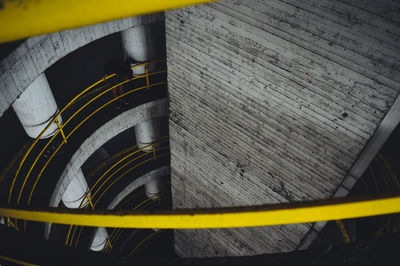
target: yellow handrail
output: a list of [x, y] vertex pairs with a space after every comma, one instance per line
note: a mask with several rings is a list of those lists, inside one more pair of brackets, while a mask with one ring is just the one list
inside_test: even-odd
[[[141, 90], [145, 88], [145, 86], [130, 91], [123, 94], [106, 103], [97, 109], [88, 116], [82, 121], [68, 134], [66, 138], [68, 139], [79, 127], [91, 117], [99, 111], [113, 102], [127, 95], [136, 91]], [[30, 203], [31, 198], [34, 190], [43, 172], [53, 157], [57, 152], [61, 146], [65, 144], [66, 143], [62, 142], [59, 147], [48, 160], [45, 165], [40, 172], [31, 191], [28, 201], [28, 206]], [[153, 87], [166, 84], [166, 82], [161, 82], [150, 85], [150, 87]]]
[[[101, 194], [93, 205], [93, 209], [96, 207], [97, 203], [101, 200], [105, 193], [106, 192], [110, 189], [112, 185], [114, 185], [116, 181], [117, 181], [121, 178], [126, 174], [126, 172], [122, 175], [121, 175], [104, 190], [102, 194]], [[134, 169], [139, 166], [149, 162], [153, 160], [153, 158], [150, 158], [136, 165], [128, 170], [129, 171], [133, 170]], [[169, 155], [169, 153], [158, 155], [157, 158], [163, 157]], [[72, 235], [72, 239], [74, 238], [75, 230], [74, 233]], [[72, 225], [71, 226], [68, 232], [70, 232]], [[69, 235], [69, 233], [66, 241], [67, 242]], [[84, 208], [86, 209], [89, 207], [87, 206]], [[103, 185], [105, 182], [107, 181], [103, 181]], [[92, 198], [93, 200], [93, 197]], [[82, 228], [81, 229], [82, 231]], [[80, 236], [80, 233], [79, 234]]]
[[[106, 175], [113, 169], [121, 163], [121, 162], [135, 154], [146, 149], [154, 144], [150, 144], [129, 154], [118, 161], [114, 164], [105, 172], [99, 177], [95, 183], [88, 192], [87, 195], [91, 194], [93, 190], [96, 186], [104, 177]], [[150, 153], [148, 152], [147, 152], [143, 154], [137, 157], [136, 157], [119, 168], [103, 182], [103, 184], [107, 181], [115, 174], [124, 167], [130, 163]], [[161, 144], [167, 142], [168, 140], [169, 139], [164, 139], [155, 143], [155, 145]], [[92, 196], [93, 197], [97, 194], [98, 190], [103, 186], [101, 185], [95, 192]], [[80, 208], [82, 207], [81, 205]]]
[[199, 209], [186, 209], [166, 211], [147, 211], [143, 210], [129, 211], [85, 210], [80, 209], [64, 210], [47, 208], [42, 210], [28, 210], [4, 208], [0, 208], [0, 216], [10, 217], [40, 222], [80, 225], [84, 226], [107, 227], [136, 228], [183, 229], [222, 228], [265, 226], [300, 223], [305, 223], [321, 221], [337, 220], [396, 213], [400, 213], [400, 196], [392, 197], [385, 196], [363, 200], [336, 199], [308, 202], [253, 207], [235, 208]]
[[[79, 109], [72, 115], [69, 118], [59, 129], [52, 137], [41, 151], [32, 164], [26, 176], [21, 189], [18, 197], [17, 204], [19, 204], [21, 196], [23, 190], [27, 180], [34, 167], [41, 156], [50, 144], [55, 138], [70, 121], [79, 113], [92, 102], [100, 97], [106, 93], [121, 85], [131, 81], [139, 78], [143, 78], [145, 75], [139, 76], [126, 81], [124, 81], [104, 91], [92, 99]], [[73, 133], [77, 129], [92, 116], [99, 111], [108, 105], [117, 100], [133, 92], [147, 88], [147, 85], [130, 91], [119, 96], [113, 99], [94, 111], [94, 112], [87, 117], [67, 135], [64, 139], [68, 139]], [[152, 87], [162, 85], [167, 83], [165, 82], [159, 82], [150, 86]], [[47, 129], [61, 113], [61, 111], [59, 115], [58, 113], [50, 123], [46, 129]], [[16, 175], [19, 173], [20, 166], [19, 168]], [[34, 144], [36, 144], [36, 140], [35, 142]], [[41, 136], [37, 137], [40, 138]], [[22, 159], [25, 160], [26, 158]]]
[[[119, 237], [124, 230], [123, 228], [114, 228], [114, 229], [108, 238], [111, 244], [116, 243], [116, 242], [119, 238]], [[137, 205], [133, 208], [131, 209], [135, 210], [139, 208], [140, 207], [142, 207], [142, 209], [153, 203], [154, 203], [153, 199], [159, 199], [160, 197], [161, 196], [157, 195], [146, 199]], [[104, 246], [103, 250], [101, 251], [110, 253], [112, 249], [112, 247], [111, 245], [108, 249], [108, 246]]]
[[[154, 144], [150, 144], [142, 148], [132, 152], [116, 162], [102, 175], [86, 194], [85, 198], [88, 198], [94, 188], [98, 183], [100, 179], [101, 179], [114, 168], [126, 159], [135, 154], [139, 151], [141, 151], [151, 146], [154, 147], [157, 145], [165, 143], [169, 140], [167, 136], [162, 136], [160, 141], [158, 141]], [[165, 153], [157, 156], [158, 157], [153, 157], [142, 162], [136, 165], [116, 178], [103, 192], [92, 206], [93, 210], [98, 202], [111, 187], [117, 181], [120, 179], [130, 171], [143, 164], [149, 162], [158, 158], [163, 157], [169, 155], [169, 153]], [[91, 200], [93, 200], [100, 189], [109, 179], [126, 166], [137, 159], [147, 155], [153, 152], [148, 152], [134, 158], [134, 159], [125, 164], [119, 168], [111, 175], [105, 180], [103, 182], [93, 195], [91, 195]], [[71, 225], [68, 232], [66, 241], [66, 245], [68, 244], [69, 240], [70, 233], [72, 229], [72, 225]], [[155, 150], [158, 151], [169, 148], [166, 146]], [[72, 240], [74, 236], [76, 229], [75, 227], [71, 240], [71, 246], [72, 244]], [[83, 207], [82, 205], [85, 199], [83, 199], [80, 204], [79, 208]], [[89, 205], [85, 205], [85, 209], [87, 209]], [[82, 230], [82, 227], [79, 233], [78, 238]]]
[[[146, 87], [141, 87], [136, 89], [135, 89], [125, 93], [121, 95], [106, 103], [97, 109], [88, 116], [83, 120], [68, 134], [66, 138], [68, 139], [77, 129], [91, 117], [99, 111], [113, 102], [129, 94], [134, 92], [145, 88]], [[48, 160], [45, 165], [40, 172], [31, 191], [28, 201], [28, 205], [29, 205], [32, 195], [33, 192], [43, 172], [47, 166], [48, 164], [59, 149], [64, 143], [65, 142], [62, 142], [59, 147]], [[166, 82], [161, 82], [153, 84], [149, 87], [153, 87], [166, 84]]]
[[[122, 84], [141, 78], [146, 78], [149, 76], [167, 72], [164, 70], [160, 71], [153, 72], [146, 75], [141, 75], [120, 83], [107, 89], [92, 99], [73, 114], [57, 131], [47, 143], [41, 151], [36, 157], [23, 181], [22, 186], [18, 195], [17, 204], [19, 204], [21, 199], [22, 193], [29, 177], [38, 160], [50, 144], [60, 132], [64, 135], [63, 129], [71, 120], [74, 117], [87, 106], [92, 102], [106, 93]], [[58, 118], [65, 110], [73, 104], [83, 95], [91, 89], [106, 80], [116, 75], [112, 74], [96, 82], [84, 90], [72, 99], [61, 111], [57, 113], [32, 144], [20, 162], [18, 168], [11, 184], [8, 198], [8, 202], [10, 203], [15, 183], [22, 167], [28, 156], [39, 140], [48, 129]], [[137, 88], [121, 95], [108, 102], [99, 108], [72, 130], [68, 135], [63, 138], [64, 142], [53, 152], [52, 156], [50, 156], [35, 182], [34, 187], [35, 187], [42, 173], [62, 145], [65, 144], [67, 139], [90, 117], [108, 105], [117, 100], [129, 94], [142, 89], [147, 88], [147, 86], [142, 86], [144, 87]], [[163, 59], [153, 61], [140, 64], [130, 67], [133, 69], [139, 67], [166, 61]], [[160, 82], [155, 84], [149, 85], [152, 87], [166, 84], [166, 82]], [[34, 189], [33, 189], [30, 194], [28, 201], [28, 205], [29, 205]]]
[[[125, 175], [139, 166], [151, 161], [155, 159], [154, 158], [150, 158], [138, 164], [133, 167], [130, 168], [115, 180], [101, 193], [99, 197], [96, 201], [94, 205], [96, 206], [97, 204], [105, 193], [110, 189], [112, 185]], [[168, 156], [170, 154], [169, 152], [157, 156], [157, 158], [164, 157], [164, 156]]]
[[82, 95], [95, 86], [108, 79], [114, 76], [116, 74], [112, 74], [103, 79], [96, 82], [84, 90], [76, 96], [57, 114], [55, 116], [49, 123], [42, 131], [32, 144], [26, 153], [21, 161], [17, 170], [14, 178], [11, 185], [9, 194], [8, 201], [10, 204], [11, 196], [15, 182], [21, 168], [27, 157], [36, 144], [51, 125], [52, 124], [53, 124], [56, 117], [64, 112], [68, 107], [74, 103], [76, 99], [77, 99]]

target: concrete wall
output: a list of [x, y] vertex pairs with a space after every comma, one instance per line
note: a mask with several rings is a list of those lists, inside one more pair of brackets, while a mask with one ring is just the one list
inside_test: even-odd
[[[332, 197], [399, 94], [400, 73], [400, 20], [395, 11], [400, 7], [391, 1], [384, 1], [378, 5], [375, 1], [352, 1], [351, 5], [340, 1], [292, 0], [278, 1], [232, 0], [185, 8], [166, 13], [167, 54], [170, 103], [170, 135], [173, 208], [237, 206], [308, 200]], [[295, 250], [311, 225], [304, 224], [261, 228], [210, 230], [176, 230], [175, 235], [176, 252], [182, 256], [195, 256], [250, 255]]]
[[29, 38], [0, 63], [0, 117], [26, 88], [31, 83], [45, 70], [58, 60], [73, 51], [95, 40], [103, 37], [115, 32], [118, 32], [135, 26], [157, 22], [163, 20], [163, 13], [159, 13], [148, 15], [128, 18], [70, 30]]

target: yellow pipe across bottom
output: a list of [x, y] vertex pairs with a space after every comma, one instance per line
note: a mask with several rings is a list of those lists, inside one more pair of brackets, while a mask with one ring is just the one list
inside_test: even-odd
[[0, 208], [0, 216], [41, 222], [101, 227], [140, 228], [181, 229], [224, 228], [266, 226], [334, 220], [338, 220], [396, 213], [400, 212], [400, 196], [392, 197], [370, 198], [366, 200], [359, 200], [339, 199], [276, 205], [253, 207], [205, 209], [160, 210], [156, 211], [137, 210], [132, 211], [70, 210], [49, 209], [43, 210], [25, 210], [5, 208]]

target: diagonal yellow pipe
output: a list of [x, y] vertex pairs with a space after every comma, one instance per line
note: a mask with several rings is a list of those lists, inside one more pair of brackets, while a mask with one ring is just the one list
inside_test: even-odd
[[42, 222], [88, 226], [105, 227], [138, 228], [184, 229], [221, 228], [267, 226], [284, 224], [303, 223], [332, 220], [337, 220], [370, 216], [387, 214], [400, 212], [400, 196], [390, 197], [370, 198], [366, 200], [360, 200], [338, 199], [309, 202], [254, 207], [207, 209], [178, 210], [168, 211], [147, 211], [143, 210], [129, 211], [69, 210], [50, 209], [42, 210], [24, 210], [5, 208], [0, 208], [0, 216], [10, 217]]
[[0, 29], [0, 42], [5, 42], [47, 33], [94, 24], [126, 17], [134, 16], [178, 8], [185, 6], [209, 2], [212, 0], [66, 0], [4, 0], [0, 2], [0, 22], [3, 26]]

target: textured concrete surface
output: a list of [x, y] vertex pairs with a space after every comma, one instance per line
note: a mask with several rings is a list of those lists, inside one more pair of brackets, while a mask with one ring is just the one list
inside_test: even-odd
[[[381, 2], [355, 0], [350, 3], [340, 1], [288, 0], [255, 1], [235, 0], [185, 8], [166, 13], [166, 23], [170, 108], [170, 137], [173, 208], [213, 207], [253, 205], [327, 198], [334, 195], [356, 160], [399, 94], [400, 19], [396, 11], [400, 5], [389, 0]], [[291, 251], [299, 245], [310, 225], [304, 224], [261, 228], [211, 230], [179, 230], [175, 232], [176, 251], [180, 256], [193, 257], [244, 255]]]
[[135, 26], [153, 23], [163, 20], [163, 13], [159, 13], [148, 15], [128, 18], [70, 30], [29, 38], [0, 63], [0, 117], [26, 88], [30, 84], [44, 71], [58, 60], [73, 51], [95, 40], [116, 32], [128, 29]]

